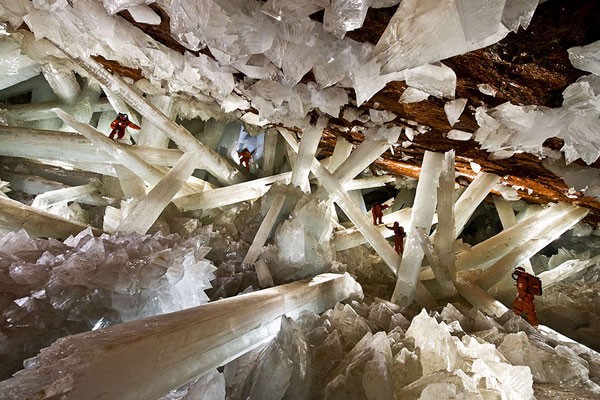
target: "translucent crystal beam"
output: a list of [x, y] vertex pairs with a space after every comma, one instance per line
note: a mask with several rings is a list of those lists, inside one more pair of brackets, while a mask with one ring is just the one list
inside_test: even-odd
[[[55, 108], [60, 108], [69, 113], [74, 113], [74, 107], [65, 105], [64, 103], [57, 101], [49, 101], [51, 102], [34, 103], [14, 105], [2, 105], [0, 108], [9, 111], [12, 118], [22, 121], [35, 121], [56, 118], [56, 114], [51, 110]], [[99, 112], [114, 111], [107, 99], [98, 99], [98, 101], [93, 103], [91, 106], [91, 112]]]
[[[86, 226], [36, 209], [6, 197], [0, 197], [0, 226], [13, 230], [24, 228], [31, 236], [50, 237], [60, 239], [65, 239], [70, 235], [76, 235], [87, 227]], [[99, 234], [100, 230], [94, 229], [95, 234]]]
[[53, 397], [67, 399], [155, 399], [195, 378], [229, 362], [272, 338], [279, 330], [281, 316], [296, 318], [305, 310], [320, 313], [349, 298], [363, 297], [361, 287], [348, 275], [324, 274], [307, 281], [298, 281], [289, 284], [213, 302], [177, 312], [120, 324], [107, 328], [62, 338], [40, 353], [27, 369], [0, 383], [0, 391], [7, 399], [44, 398]]
[[75, 103], [81, 92], [81, 88], [73, 71], [69, 69], [55, 67], [52, 63], [45, 64], [41, 70], [46, 80], [54, 92], [61, 100], [67, 104], [71, 104]]
[[233, 185], [214, 189], [191, 195], [180, 197], [173, 200], [175, 204], [182, 212], [193, 210], [215, 208], [220, 207], [258, 198], [267, 192], [273, 183], [278, 182], [289, 183], [291, 178], [292, 173], [288, 172]]
[[589, 213], [588, 209], [583, 208], [571, 205], [571, 210], [566, 214], [560, 216], [560, 219], [550, 217], [547, 226], [524, 244], [511, 251], [491, 266], [482, 272], [476, 283], [485, 290], [487, 290], [496, 284], [502, 283], [500, 290], [512, 287], [513, 283], [509, 273], [516, 267], [521, 265], [523, 261], [528, 259], [541, 250], [585, 217]]
[[183, 155], [173, 167], [152, 189], [146, 196], [138, 200], [121, 223], [117, 226], [116, 230], [128, 233], [134, 232], [145, 234], [151, 227], [159, 216], [182, 187], [193, 172], [198, 162], [199, 154], [188, 152]]
[[416, 229], [420, 228], [428, 233], [431, 227], [437, 202], [437, 193], [438, 181], [443, 165], [444, 158], [443, 154], [426, 151], [424, 156], [416, 191], [414, 205], [412, 209], [410, 227], [407, 231], [405, 248], [398, 271], [396, 284], [391, 301], [401, 306], [409, 306], [415, 297], [415, 292], [424, 252], [419, 242]]
[[32, 207], [42, 210], [50, 206], [60, 202], [73, 201], [77, 201], [78, 198], [97, 191], [101, 188], [99, 182], [93, 182], [89, 184], [73, 187], [59, 189], [46, 192], [37, 196], [32, 203]]
[[580, 272], [589, 267], [600, 263], [600, 255], [586, 260], [569, 260], [550, 270], [542, 272], [538, 276], [542, 281], [544, 290], [548, 289], [560, 282]]
[[344, 137], [338, 136], [336, 142], [332, 156], [329, 161], [327, 168], [333, 174], [339, 166], [348, 158], [351, 153], [353, 148], [352, 144], [348, 142]]
[[[138, 140], [139, 145], [162, 148], [167, 148], [169, 143], [169, 136], [164, 133], [161, 129], [155, 126], [152, 122], [145, 118], [143, 118], [141, 125], [141, 129]], [[149, 104], [151, 104], [165, 114], [169, 119], [173, 119], [175, 116], [175, 110], [173, 106], [173, 100], [170, 96], [160, 95], [156, 95], [147, 97]]]
[[455, 226], [455, 238], [459, 236], [475, 210], [492, 189], [498, 182], [500, 178], [493, 174], [482, 172], [480, 172], [461, 195], [457, 201], [454, 208], [455, 217], [456, 221]]
[[436, 279], [447, 295], [453, 295], [455, 292], [453, 281], [456, 277], [454, 243], [456, 236], [455, 232], [454, 209], [455, 175], [455, 155], [454, 151], [449, 151], [444, 154], [443, 168], [439, 179], [437, 211], [438, 219], [438, 225], [436, 230], [436, 234], [433, 239], [433, 246], [439, 265], [431, 264]]
[[354, 179], [343, 184], [344, 189], [348, 191], [365, 189], [381, 187], [385, 186], [387, 183], [391, 183], [395, 182], [396, 178], [391, 175], [383, 175], [381, 176], [375, 176], [364, 178]]
[[277, 149], [278, 137], [279, 137], [276, 131], [271, 130], [267, 130], [265, 134], [265, 139], [262, 170], [261, 172], [262, 176], [269, 176], [273, 174]]
[[[493, 196], [493, 201], [502, 225], [504, 229], [510, 228], [516, 224], [517, 220], [512, 207], [509, 202], [498, 196]], [[533, 268], [529, 259], [524, 261], [522, 265], [527, 272], [533, 274]]]
[[[86, 165], [99, 163], [114, 164], [119, 162], [108, 156], [89, 140], [83, 136], [65, 132], [40, 130], [28, 128], [0, 126], [0, 140], [2, 144], [0, 148], [0, 156], [22, 157], [31, 159], [58, 160], [69, 163], [79, 163], [83, 170], [94, 170], [86, 168]], [[176, 149], [159, 149], [136, 146], [120, 145], [137, 156], [154, 165], [173, 166], [183, 153]]]
[[269, 236], [283, 206], [285, 199], [285, 194], [277, 194], [274, 199], [261, 224], [247, 253], [243, 261], [246, 264], [253, 264], [259, 256], [259, 253]]
[[457, 271], [463, 271], [469, 269], [485, 269], [514, 249], [522, 245], [540, 233], [552, 226], [558, 221], [573, 210], [573, 206], [567, 203], [559, 203], [549, 207], [490, 238], [474, 246], [467, 251], [464, 251], [458, 254], [456, 263]]
[[334, 172], [333, 176], [343, 184], [352, 179], [370, 165], [374, 161], [378, 158], [391, 146], [387, 140], [366, 140], [361, 143], [339, 167]]
[[314, 158], [323, 130], [325, 124], [325, 120], [320, 120], [316, 126], [307, 127], [303, 129], [302, 137], [300, 142], [297, 160], [292, 173], [291, 181], [294, 186], [298, 186], [305, 192], [310, 191], [308, 177], [312, 161]]
[[120, 96], [146, 119], [169, 136], [183, 151], [194, 151], [200, 153], [203, 166], [208, 172], [225, 184], [234, 184], [245, 180], [243, 175], [217, 153], [200, 142], [186, 129], [172, 121], [143, 97], [132, 89], [129, 85], [117, 76], [111, 74], [95, 61], [88, 57], [80, 58], [72, 54], [66, 49], [54, 43], [59, 48], [71, 57], [73, 61], [101, 83]]
[[102, 149], [108, 156], [119, 162], [124, 166], [128, 168], [139, 176], [152, 186], [159, 182], [163, 175], [157, 168], [149, 164], [135, 154], [119, 144], [108, 138], [94, 128], [87, 124], [82, 123], [76, 120], [70, 115], [59, 109], [54, 109], [57, 116], [67, 124], [75, 129], [98, 147]]
[[456, 287], [461, 295], [474, 307], [488, 314], [496, 317], [500, 317], [508, 311], [508, 308], [503, 304], [490, 295], [484, 290], [470, 281], [459, 277], [456, 282]]

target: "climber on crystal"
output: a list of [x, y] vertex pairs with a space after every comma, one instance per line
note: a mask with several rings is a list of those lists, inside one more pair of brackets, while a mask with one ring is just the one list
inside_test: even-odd
[[523, 267], [516, 267], [511, 276], [516, 281], [517, 293], [517, 297], [513, 303], [513, 312], [518, 315], [525, 314], [529, 322], [533, 326], [538, 326], [538, 321], [534, 304], [534, 295], [542, 295], [542, 285], [540, 279], [526, 272]]
[[393, 228], [386, 225], [384, 226], [387, 228], [394, 231], [394, 238], [395, 250], [397, 254], [402, 254], [404, 250], [404, 243], [403, 241], [405, 237], [405, 233], [404, 228], [400, 226], [398, 222], [394, 222]]
[[246, 170], [248, 171], [250, 170], [250, 166], [249, 164], [252, 157], [255, 151], [250, 152], [247, 148], [245, 148], [240, 151], [237, 151], [238, 155], [240, 159], [239, 161], [241, 166], [245, 166]]
[[117, 139], [121, 139], [124, 137], [125, 131], [127, 127], [138, 130], [141, 129], [139, 126], [133, 123], [128, 119], [128, 114], [119, 113], [115, 119], [111, 124], [110, 127], [112, 130], [109, 136], [110, 139], [114, 139], [114, 136], [117, 135]]
[[371, 210], [373, 219], [373, 224], [375, 225], [382, 224], [383, 210], [387, 209], [389, 205], [383, 205], [379, 203], [374, 203]]

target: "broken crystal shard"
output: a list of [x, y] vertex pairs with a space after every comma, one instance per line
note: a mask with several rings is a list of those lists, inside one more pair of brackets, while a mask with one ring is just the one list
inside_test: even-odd
[[399, 100], [399, 103], [412, 103], [419, 102], [425, 100], [429, 97], [429, 93], [420, 90], [412, 87], [407, 87], [403, 92]]
[[154, 12], [151, 8], [145, 5], [140, 5], [138, 6], [132, 6], [127, 8], [127, 10], [131, 15], [134, 20], [139, 23], [154, 25], [158, 25], [161, 23], [161, 19], [159, 15]]
[[448, 139], [463, 141], [470, 140], [473, 135], [472, 133], [454, 129], [451, 129], [447, 134]]
[[505, 4], [501, 22], [514, 33], [521, 27], [527, 29], [535, 11], [535, 10], [540, 2], [539, 0], [507, 0]]
[[440, 62], [440, 66], [427, 64], [404, 71], [404, 74], [407, 85], [429, 94], [435, 97], [442, 98], [454, 98], [456, 86], [456, 75], [453, 70]]
[[346, 32], [360, 28], [364, 21], [371, 1], [355, 0], [350, 1], [340, 0], [331, 0], [329, 4], [325, 9], [323, 21], [323, 26], [324, 30], [331, 33], [339, 38], [343, 38]]
[[573, 47], [568, 50], [569, 58], [573, 66], [578, 69], [592, 73], [596, 75], [600, 75], [600, 40], [584, 46]]
[[39, 74], [40, 72], [40, 66], [30, 58], [22, 53], [19, 44], [11, 38], [2, 37], [0, 40], [0, 67], [3, 72], [2, 76], [0, 79], [0, 90], [16, 85], [17, 83], [25, 81]]
[[329, 4], [329, 0], [312, 0], [299, 3], [293, 0], [268, 0], [262, 7], [261, 11], [279, 21], [289, 21], [291, 22], [303, 19], [324, 8]]
[[420, 360], [423, 373], [425, 375], [442, 370], [452, 371], [458, 369], [465, 369], [464, 362], [446, 324], [442, 322], [438, 324], [436, 320], [428, 316], [424, 309], [412, 321], [410, 326], [406, 332], [407, 336], [413, 338], [416, 346], [420, 348]]
[[[464, 109], [467, 103], [467, 99], [461, 98], [459, 99], [453, 100], [445, 103], [444, 108], [448, 121], [452, 128], [458, 120]], [[452, 140], [453, 138], [448, 135]]]
[[487, 84], [478, 84], [477, 87], [480, 92], [486, 95], [488, 95], [494, 97], [496, 96], [497, 90], [492, 87], [491, 85]]
[[[436, 62], [446, 58], [490, 45], [504, 38], [509, 32], [500, 21], [503, 11], [503, 3], [489, 2], [493, 12], [489, 14], [489, 20], [498, 21], [490, 26], [479, 24], [474, 19], [476, 12], [480, 7], [465, 1], [459, 3], [464, 7], [457, 7], [457, 1], [421, 3], [417, 0], [402, 1], [376, 45], [375, 53], [384, 73], [388, 73], [416, 67], [423, 64]], [[462, 21], [469, 21], [469, 29], [473, 26], [477, 27], [468, 32], [470, 37], [481, 38], [471, 42], [466, 36]], [[530, 9], [530, 5], [526, 4], [521, 7]]]
[[466, 41], [473, 43], [483, 41], [488, 37], [495, 34], [499, 27], [502, 14], [505, 3], [492, 0], [487, 0], [480, 6], [476, 6], [467, 0], [456, 0], [455, 4], [459, 14], [462, 27]]

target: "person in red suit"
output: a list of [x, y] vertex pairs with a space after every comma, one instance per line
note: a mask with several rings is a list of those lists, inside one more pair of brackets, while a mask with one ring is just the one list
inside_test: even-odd
[[240, 151], [237, 152], [240, 159], [240, 165], [246, 167], [244, 168], [248, 171], [250, 170], [250, 166], [249, 164], [254, 153], [255, 152], [251, 152], [246, 148], [245, 148]]
[[139, 126], [129, 121], [127, 114], [119, 113], [115, 119], [110, 126], [112, 130], [109, 136], [110, 139], [114, 139], [115, 134], [117, 137], [117, 139], [121, 139], [124, 137], [125, 131], [127, 127], [138, 130], [141, 129]]
[[402, 254], [404, 250], [404, 243], [403, 241], [406, 235], [403, 227], [399, 225], [400, 224], [396, 221], [392, 227], [385, 225], [386, 228], [391, 230], [394, 231], [394, 238], [395, 250], [397, 254]]
[[389, 205], [383, 205], [379, 203], [374, 203], [371, 210], [373, 218], [373, 224], [375, 225], [382, 224], [383, 210], [387, 209]]
[[535, 310], [534, 299], [534, 295], [541, 295], [541, 280], [526, 272], [523, 267], [517, 267], [512, 274], [512, 278], [516, 280], [517, 296], [513, 303], [513, 312], [517, 315], [525, 314], [529, 322], [532, 326], [536, 326], [539, 324]]

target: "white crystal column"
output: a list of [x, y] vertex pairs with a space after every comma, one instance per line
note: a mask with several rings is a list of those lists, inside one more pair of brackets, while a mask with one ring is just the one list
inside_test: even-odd
[[366, 189], [373, 188], [382, 187], [389, 183], [395, 182], [396, 178], [391, 175], [384, 175], [380, 176], [375, 176], [364, 178], [354, 179], [343, 184], [344, 189], [348, 191]]
[[[12, 230], [25, 229], [31, 236], [50, 237], [60, 239], [65, 239], [70, 235], [75, 235], [86, 228], [86, 226], [36, 209], [6, 197], [0, 196], [0, 226]], [[94, 234], [99, 234], [100, 230], [94, 229]]]
[[387, 140], [366, 140], [361, 143], [339, 167], [335, 170], [334, 175], [335, 179], [339, 180], [342, 184], [352, 179], [370, 165], [388, 149], [390, 145]]
[[[49, 131], [26, 128], [0, 126], [0, 155], [33, 159], [56, 160], [71, 163], [79, 163], [83, 168], [79, 169], [93, 171], [93, 169], [85, 168], [86, 164], [95, 164], [100, 163], [113, 164], [117, 162], [111, 157], [107, 157], [105, 153], [83, 136], [59, 131]], [[122, 146], [154, 166], [162, 165], [173, 166], [183, 153], [177, 149], [161, 149], [138, 146]]]
[[146, 187], [143, 180], [138, 176], [125, 167], [121, 165], [113, 165], [118, 178], [122, 190], [125, 198], [136, 198], [144, 196], [147, 194]]
[[[169, 136], [164, 133], [161, 129], [155, 126], [152, 122], [145, 118], [142, 119], [140, 133], [138, 139], [138, 144], [145, 146], [163, 148], [167, 148], [169, 143]], [[173, 101], [170, 96], [162, 95], [155, 95], [147, 97], [147, 101], [162, 112], [171, 120], [175, 117], [175, 110], [173, 106]]]
[[322, 133], [324, 125], [324, 121], [320, 121], [316, 126], [311, 126], [303, 129], [302, 137], [300, 142], [297, 160], [292, 173], [291, 183], [295, 186], [300, 187], [305, 192], [309, 192], [310, 190], [308, 178], [312, 161], [314, 158]]
[[[75, 106], [68, 106], [59, 101], [50, 101], [48, 102], [33, 103], [14, 105], [2, 105], [1, 108], [10, 111], [11, 117], [20, 121], [36, 121], [56, 118], [55, 113], [51, 110], [54, 108], [60, 108], [70, 113], [75, 113]], [[109, 102], [105, 99], [101, 98], [89, 105], [92, 112], [102, 112], [113, 111], [113, 110]]]
[[438, 180], [442, 169], [444, 158], [443, 154], [434, 153], [426, 151], [424, 156], [416, 191], [415, 201], [412, 210], [410, 227], [407, 232], [405, 247], [398, 273], [396, 284], [391, 301], [402, 306], [409, 306], [414, 299], [418, 276], [424, 254], [418, 239], [416, 229], [420, 228], [428, 233], [431, 227], [437, 202], [437, 194]]
[[565, 279], [578, 273], [591, 266], [595, 265], [600, 262], [600, 255], [586, 260], [569, 260], [556, 267], [551, 270], [542, 272], [537, 276], [542, 280], [543, 290], [546, 290]]
[[188, 152], [183, 155], [173, 167], [152, 189], [146, 196], [138, 200], [121, 223], [117, 226], [116, 230], [128, 233], [134, 232], [145, 234], [151, 227], [162, 212], [171, 201], [177, 192], [181, 189], [185, 182], [195, 169], [199, 155], [195, 153]]
[[[311, 170], [315, 176], [323, 186], [329, 193], [331, 197], [348, 217], [380, 256], [394, 274], [397, 272], [398, 260], [398, 256], [389, 244], [367, 217], [358, 207], [345, 191], [338, 180], [320, 163], [313, 156]], [[279, 131], [289, 145], [294, 151], [298, 151], [298, 145], [292, 134], [287, 129], [279, 128]]]
[[71, 116], [59, 109], [54, 109], [57, 115], [61, 119], [99, 147], [110, 156], [135, 173], [151, 185], [155, 185], [162, 178], [163, 174], [155, 167], [147, 163], [136, 155], [128, 150], [123, 146], [108, 138], [92, 127], [76, 120]]
[[338, 135], [336, 142], [333, 153], [330, 159], [327, 167], [330, 172], [334, 173], [339, 166], [349, 157], [351, 153], [353, 148], [352, 144], [347, 141], [344, 137]]
[[560, 218], [552, 217], [548, 218], [544, 227], [527, 242], [511, 251], [491, 266], [482, 272], [476, 283], [485, 290], [500, 282], [505, 283], [499, 290], [513, 285], [510, 274], [513, 269], [520, 265], [560, 236], [582, 219], [588, 214], [589, 210], [575, 206], [570, 205], [570, 211], [566, 214], [559, 214]]
[[438, 224], [435, 235], [433, 239], [433, 246], [439, 262], [438, 268], [432, 264], [432, 268], [434, 272], [436, 279], [449, 295], [454, 294], [455, 290], [452, 282], [456, 278], [454, 242], [456, 237], [455, 230], [454, 207], [455, 177], [455, 156], [454, 151], [450, 151], [444, 154], [443, 169], [440, 175], [439, 182], [438, 192], [437, 196], [438, 200], [437, 206]]
[[278, 182], [289, 183], [292, 172], [285, 173], [258, 179], [234, 185], [204, 191], [200, 193], [190, 195], [177, 198], [173, 200], [176, 206], [183, 212], [193, 210], [215, 208], [233, 204], [253, 199], [260, 197], [268, 191], [271, 184]]
[[550, 228], [558, 221], [572, 211], [574, 206], [567, 203], [560, 203], [551, 206], [492, 237], [474, 246], [467, 251], [464, 251], [458, 254], [456, 263], [457, 271], [463, 271], [469, 269], [485, 269], [491, 265], [511, 251], [527, 242], [540, 233]]
[[354, 191], [349, 191], [348, 194], [350, 197], [363, 213], [367, 212], [365, 201], [361, 191], [359, 190], [352, 190]]
[[467, 279], [461, 277], [456, 280], [456, 287], [459, 292], [473, 307], [482, 311], [489, 315], [500, 317], [508, 311], [508, 308], [485, 291]]
[[285, 194], [277, 194], [274, 199], [261, 224], [247, 253], [242, 263], [253, 264], [258, 257], [260, 251], [266, 242], [267, 239], [270, 234], [272, 229], [283, 206], [285, 199]]
[[45, 398], [50, 392], [55, 398], [108, 400], [121, 399], [156, 399], [191, 380], [231, 361], [274, 337], [279, 329], [283, 315], [296, 319], [304, 310], [320, 313], [347, 299], [362, 297], [361, 286], [348, 275], [322, 274], [309, 281], [301, 281], [209, 303], [189, 309], [116, 325], [107, 328], [62, 338], [41, 352], [34, 362], [29, 363], [29, 368], [0, 383], [0, 392], [6, 394], [6, 399]]
[[67, 104], [74, 104], [81, 92], [81, 88], [73, 71], [65, 69], [61, 69], [57, 68], [50, 63], [44, 65], [41, 70], [46, 80], [54, 92], [61, 100]]
[[274, 286], [274, 282], [269, 268], [265, 260], [261, 259], [254, 263], [256, 273], [260, 288], [265, 288]]
[[101, 186], [99, 182], [92, 182], [90, 184], [48, 191], [35, 197], [31, 207], [42, 210], [50, 206], [61, 202], [76, 201], [79, 197], [98, 191]]
[[[509, 202], [498, 196], [493, 196], [493, 201], [502, 225], [504, 229], [510, 228], [516, 224], [517, 220], [512, 207]], [[529, 259], [524, 261], [522, 266], [524, 267], [527, 272], [533, 274], [533, 268]]]
[[145, 118], [169, 136], [182, 150], [198, 152], [204, 168], [212, 175], [225, 184], [234, 184], [245, 180], [243, 174], [230, 164], [217, 153], [200, 142], [187, 130], [170, 119], [155, 107], [147, 102], [145, 98], [132, 89], [129, 85], [117, 76], [111, 74], [100, 65], [89, 57], [79, 58], [55, 43], [53, 44], [72, 57], [72, 60], [100, 82], [122, 98]]
[[454, 209], [455, 217], [455, 238], [459, 236], [471, 216], [475, 210], [491, 190], [498, 182], [500, 178], [493, 174], [482, 172], [480, 172], [463, 193], [457, 201]]
[[275, 160], [277, 152], [277, 148], [278, 140], [279, 136], [275, 130], [267, 130], [265, 134], [263, 162], [262, 168], [260, 172], [261, 177], [268, 176], [272, 175], [274, 170]]

